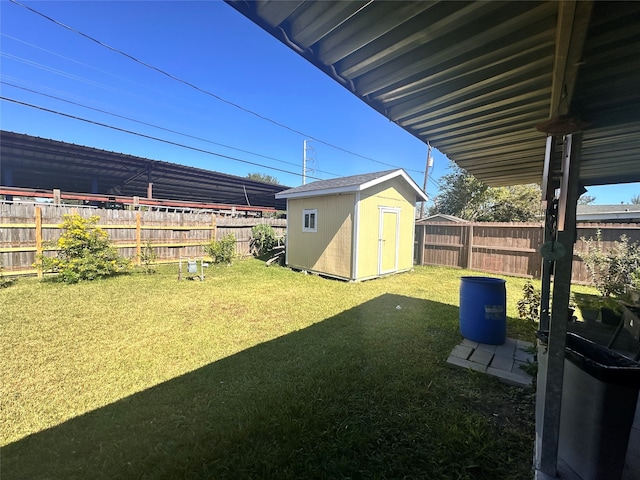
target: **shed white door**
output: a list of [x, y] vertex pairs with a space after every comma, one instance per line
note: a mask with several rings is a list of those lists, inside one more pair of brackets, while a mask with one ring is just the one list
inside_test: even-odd
[[399, 209], [387, 208], [381, 207], [380, 211], [379, 236], [379, 244], [378, 267], [379, 274], [391, 273], [397, 271], [399, 243], [398, 238], [400, 213]]

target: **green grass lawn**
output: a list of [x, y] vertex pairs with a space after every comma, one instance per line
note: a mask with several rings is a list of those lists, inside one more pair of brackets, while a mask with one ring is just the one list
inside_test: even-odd
[[[419, 267], [411, 272], [362, 283], [346, 283], [303, 274], [250, 259], [236, 262], [232, 267], [211, 267], [204, 282], [176, 280], [177, 266], [165, 267], [156, 275], [135, 274], [72, 286], [26, 278], [0, 292], [2, 339], [2, 416], [0, 420], [1, 470], [3, 479], [70, 478], [319, 478], [530, 479], [534, 437], [532, 391], [509, 387], [479, 373], [449, 368], [445, 362], [452, 347], [459, 342], [458, 303], [460, 276], [479, 273], [435, 267]], [[507, 278], [508, 336], [533, 340], [534, 326], [517, 319], [516, 307], [525, 279]]]

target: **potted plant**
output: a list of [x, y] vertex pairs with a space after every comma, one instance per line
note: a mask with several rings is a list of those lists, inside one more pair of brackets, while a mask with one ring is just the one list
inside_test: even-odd
[[575, 293], [575, 299], [576, 303], [581, 313], [582, 319], [586, 322], [594, 322], [598, 320], [602, 305], [602, 298], [594, 295]]

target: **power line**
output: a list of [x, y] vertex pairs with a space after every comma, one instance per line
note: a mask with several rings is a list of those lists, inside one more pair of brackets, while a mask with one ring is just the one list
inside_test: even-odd
[[[108, 91], [121, 92], [126, 95], [133, 96], [146, 99], [146, 97], [121, 89], [105, 84], [99, 83], [93, 80], [68, 72], [17, 56], [2, 52], [0, 55], [5, 56], [13, 60], [18, 61], [35, 68], [39, 68], [48, 72], [62, 76], [86, 84], [102, 88]], [[96, 71], [103, 75], [108, 75], [122, 81], [144, 88], [145, 92], [155, 92], [166, 97], [170, 96], [181, 100], [178, 95], [170, 93], [165, 90], [156, 89], [131, 79], [126, 78], [63, 55], [2, 33], [1, 35], [47, 53]]]
[[[281, 128], [288, 130], [301, 136], [315, 141], [357, 157], [383, 165], [395, 168], [403, 168], [396, 165], [384, 162], [359, 154], [312, 136], [246, 108], [174, 75], [160, 68], [143, 61], [130, 54], [118, 49], [95, 38], [83, 32], [65, 24], [37, 10], [23, 4], [16, 0], [9, 0], [10, 2], [27, 10], [57, 25], [81, 36], [113, 52], [123, 56], [139, 64], [157, 72], [173, 80], [183, 84], [199, 92], [212, 97], [220, 101], [275, 125]], [[417, 173], [424, 173], [423, 171], [410, 169], [405, 169]]]
[[[195, 147], [172, 141], [115, 126], [54, 110], [2, 96], [0, 96], [0, 100], [2, 100], [54, 114], [96, 125], [148, 139], [206, 154], [230, 160], [239, 162], [297, 176], [300, 176], [300, 173], [290, 171], [230, 156]], [[310, 177], [316, 180], [322, 180], [317, 177]]]
[[22, 39], [4, 33], [0, 33], [1, 36], [23, 44], [35, 49], [42, 51], [54, 56], [59, 57], [67, 61], [74, 63], [103, 74], [108, 75], [123, 81], [135, 84], [136, 85], [146, 87], [144, 84], [135, 81], [106, 70], [104, 70], [59, 53], [26, 41]]
[[[154, 128], [211, 144], [234, 150], [267, 159], [298, 167], [298, 163], [290, 162], [276, 158], [242, 149], [203, 138], [153, 124], [122, 115], [114, 113], [101, 109], [89, 106], [76, 102], [21, 86], [2, 80], [0, 83], [6, 85], [39, 95], [98, 112]], [[340, 175], [333, 173], [320, 170], [315, 171], [327, 174], [338, 178]]]
[[125, 94], [131, 94], [125, 90], [92, 80], [52, 67], [30, 60], [4, 52], [0, 52], [0, 56], [23, 63], [29, 66], [39, 68], [48, 72], [52, 73], [83, 83], [96, 87], [102, 88], [108, 91], [124, 93]]

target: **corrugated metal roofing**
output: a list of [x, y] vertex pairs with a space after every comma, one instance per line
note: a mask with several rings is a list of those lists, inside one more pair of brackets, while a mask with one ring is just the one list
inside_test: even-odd
[[543, 168], [546, 136], [534, 127], [556, 114], [572, 112], [591, 124], [584, 132], [581, 169], [582, 184], [591, 185], [640, 181], [640, 2], [583, 1], [579, 2], [418, 1], [402, 2], [370, 1], [335, 2], [266, 0], [255, 2], [228, 0], [229, 4], [325, 72], [371, 106], [416, 137], [426, 141], [490, 186], [540, 182]]
[[276, 208], [282, 210], [286, 209], [286, 201], [275, 199], [275, 194], [287, 188], [286, 186], [273, 185], [244, 178], [177, 164], [155, 160], [11, 132], [0, 131], [0, 157], [2, 164], [2, 182], [6, 183], [7, 172], [11, 171], [11, 186], [47, 189], [59, 189], [69, 192], [116, 194], [146, 198], [148, 182], [153, 182], [153, 194], [155, 198], [236, 205], [247, 205]]

